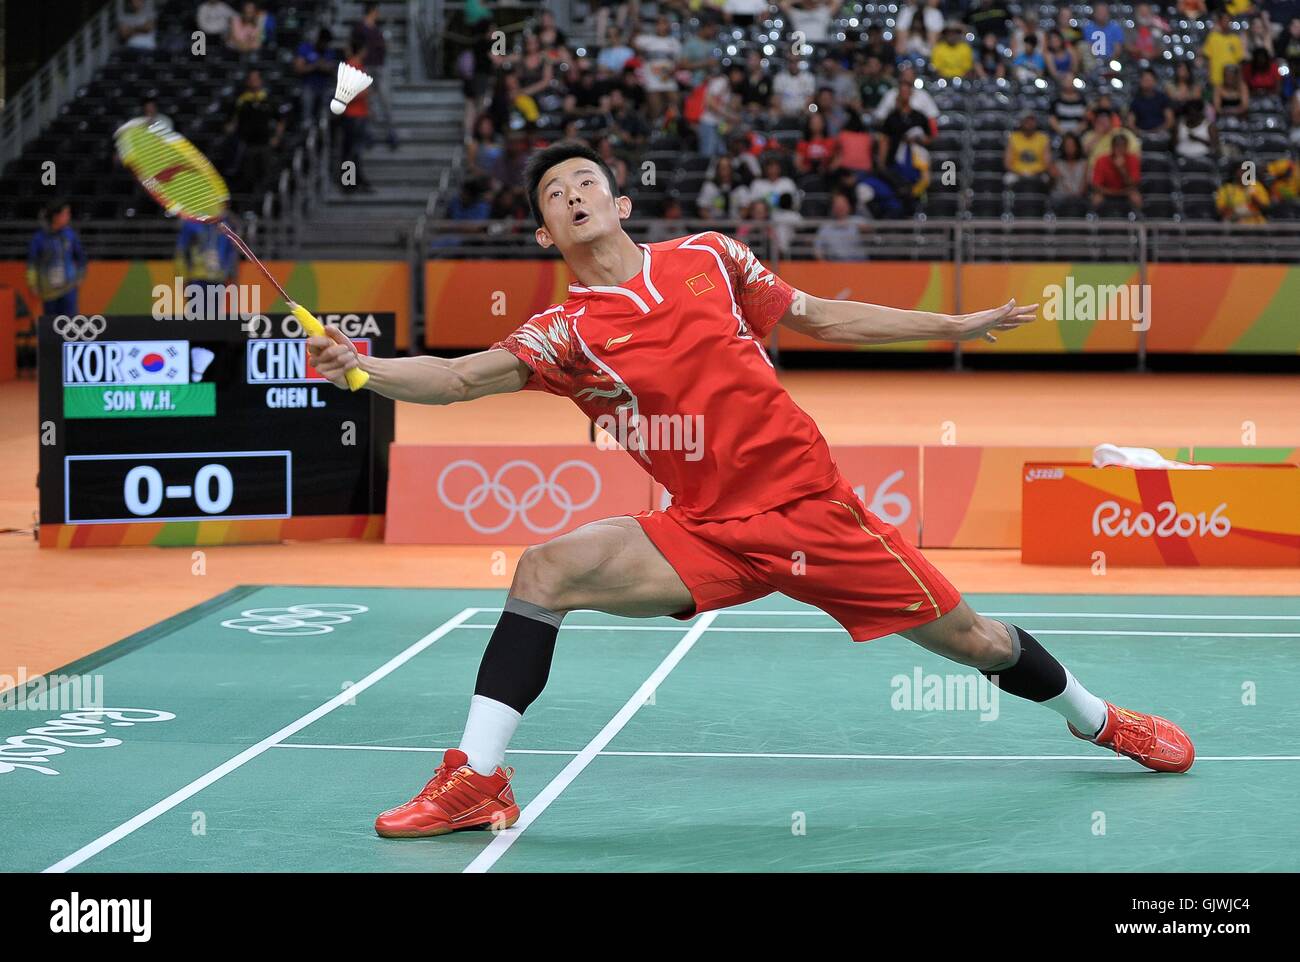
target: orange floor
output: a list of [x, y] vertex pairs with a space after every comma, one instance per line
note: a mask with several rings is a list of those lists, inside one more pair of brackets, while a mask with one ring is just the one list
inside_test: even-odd
[[[28, 531], [0, 535], [0, 614], [7, 629], [0, 639], [0, 676], [15, 676], [20, 665], [31, 675], [58, 667], [240, 583], [278, 583], [472, 587], [506, 587], [510, 578], [491, 574], [491, 549], [329, 544], [205, 548], [205, 574], [195, 575], [191, 549], [38, 549], [30, 534], [37, 505], [38, 420], [35, 384], [25, 381], [0, 384], [0, 527]], [[1300, 377], [1276, 376], [903, 372], [799, 372], [785, 378], [795, 398], [818, 422], [831, 442], [886, 443], [940, 443], [950, 421], [958, 444], [1024, 444], [1240, 445], [1244, 422], [1251, 422], [1260, 446], [1300, 446]], [[1016, 551], [937, 550], [927, 553], [963, 591], [1300, 594], [1300, 572], [1295, 570], [1111, 569], [1102, 580], [1083, 570], [1022, 566]], [[586, 440], [586, 422], [567, 401], [530, 394], [490, 398], [458, 407], [399, 406], [396, 438], [403, 442], [553, 442]]]

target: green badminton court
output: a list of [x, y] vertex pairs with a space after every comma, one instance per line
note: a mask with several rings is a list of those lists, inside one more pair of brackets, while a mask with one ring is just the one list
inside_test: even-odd
[[1090, 688], [1119, 704], [1163, 714], [1189, 729], [1200, 755], [1189, 775], [1162, 777], [1071, 737], [1056, 714], [994, 691], [975, 674], [893, 636], [858, 646], [826, 615], [780, 596], [686, 621], [621, 619], [583, 611], [566, 619], [548, 689], [525, 717], [508, 758], [523, 816], [512, 830], [397, 841], [374, 836], [373, 816], [413, 796], [459, 736], [483, 650], [504, 597], [503, 592], [259, 585], [235, 589], [61, 670], [62, 686], [11, 693], [0, 720], [0, 859], [9, 871], [465, 872], [744, 871], [1294, 871], [1300, 868], [1300, 744], [1300, 598], [970, 595], [977, 610], [1017, 622], [1045, 642]]

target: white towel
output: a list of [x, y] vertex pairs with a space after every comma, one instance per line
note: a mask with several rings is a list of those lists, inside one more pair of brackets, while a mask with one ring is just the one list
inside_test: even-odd
[[1164, 459], [1155, 449], [1134, 447], [1121, 447], [1107, 443], [1096, 446], [1093, 453], [1093, 467], [1121, 466], [1135, 468], [1184, 469], [1210, 469], [1211, 465], [1191, 464]]

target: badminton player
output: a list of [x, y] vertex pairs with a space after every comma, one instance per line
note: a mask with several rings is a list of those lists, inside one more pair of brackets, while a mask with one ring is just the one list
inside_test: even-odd
[[[307, 341], [316, 369], [342, 387], [346, 370], [359, 366], [371, 376], [367, 388], [399, 401], [442, 405], [526, 388], [567, 396], [594, 421], [615, 427], [628, 454], [672, 495], [668, 509], [593, 522], [522, 553], [501, 617], [485, 649], [460, 748], [448, 750], [432, 778], [413, 799], [378, 816], [375, 830], [384, 837], [425, 837], [462, 829], [509, 826], [520, 814], [502, 760], [521, 718], [544, 688], [565, 614], [581, 608], [630, 617], [691, 616], [780, 592], [825, 611], [859, 643], [896, 632], [937, 655], [981, 671], [1004, 692], [1038, 703], [1064, 717], [1070, 732], [1159, 772], [1184, 772], [1193, 763], [1194, 747], [1185, 732], [1166, 719], [1117, 707], [1088, 690], [1024, 628], [977, 614], [915, 547], [866, 509], [838, 469], [818, 428], [782, 387], [761, 343], [776, 324], [838, 344], [988, 338], [1033, 321], [1037, 308], [1014, 303], [972, 314], [948, 315], [819, 298], [794, 290], [766, 268], [745, 245], [712, 230], [650, 245], [636, 244], [622, 228], [633, 209], [596, 153], [581, 142], [560, 142], [534, 153], [524, 175], [541, 248], [558, 247], [575, 279], [565, 301], [536, 315], [487, 351], [455, 359], [363, 357], [336, 327]], [[698, 418], [703, 438], [685, 452], [645, 426], [673, 416]]]

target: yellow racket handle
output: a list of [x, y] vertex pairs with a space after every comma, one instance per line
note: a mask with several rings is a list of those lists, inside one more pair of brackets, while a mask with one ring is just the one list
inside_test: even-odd
[[[291, 313], [297, 318], [307, 335], [312, 336], [327, 336], [323, 325], [313, 314], [304, 307], [295, 303], [291, 303]], [[345, 376], [350, 390], [354, 392], [363, 388], [369, 379], [369, 374], [359, 368], [354, 368], [347, 371]]]

